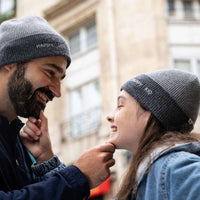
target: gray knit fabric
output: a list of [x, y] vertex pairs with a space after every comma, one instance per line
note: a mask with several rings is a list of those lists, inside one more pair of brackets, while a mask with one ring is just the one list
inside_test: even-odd
[[60, 35], [50, 26], [46, 20], [38, 16], [26, 16], [21, 18], [8, 20], [3, 22], [0, 26], [0, 67], [1, 67], [7, 64], [22, 62], [28, 61], [32, 59], [44, 57], [55, 56], [62, 56], [66, 57], [68, 62], [67, 65], [68, 67], [71, 61], [69, 48], [64, 38]]
[[198, 78], [193, 74], [184, 71], [172, 69], [167, 69], [165, 70], [161, 70], [139, 75], [131, 79], [122, 85], [121, 89], [126, 91], [136, 99], [143, 107], [152, 112], [152, 113], [160, 122], [167, 130], [179, 130], [181, 126], [188, 123], [192, 128], [196, 120], [199, 111], [200, 97], [200, 84]]

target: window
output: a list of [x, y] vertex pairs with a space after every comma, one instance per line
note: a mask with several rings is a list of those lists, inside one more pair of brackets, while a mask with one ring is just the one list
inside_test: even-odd
[[100, 123], [100, 117], [101, 111], [100, 106], [101, 102], [99, 88], [99, 83], [97, 82], [93, 82], [71, 92], [70, 97], [71, 116], [70, 125], [70, 131], [71, 129], [70, 135], [75, 138], [78, 138], [90, 133], [93, 133], [97, 131]]
[[175, 13], [175, 4], [174, 0], [168, 0], [168, 10], [169, 16], [173, 16]]
[[199, 8], [199, 13], [200, 11], [200, 0], [198, 0]]
[[73, 55], [79, 52], [80, 52], [80, 34], [78, 30], [77, 32], [76, 32], [72, 35], [69, 37], [69, 43], [72, 56]]
[[200, 79], [200, 60], [198, 60], [197, 71], [197, 72], [199, 76]]
[[185, 18], [193, 18], [193, 12], [192, 3], [194, 3], [190, 0], [184, 0], [183, 3], [184, 8], [184, 12]]
[[94, 21], [90, 21], [85, 25], [81, 27], [74, 32], [70, 34], [69, 35], [67, 38], [69, 42], [70, 47], [72, 56], [77, 55], [81, 53], [85, 52], [91, 48], [96, 46], [97, 44], [97, 40], [96, 25]]
[[193, 72], [192, 71], [190, 63], [190, 60], [178, 60], [178, 59], [174, 61], [174, 67], [177, 69], [184, 70], [189, 72]]
[[14, 0], [0, 0], [0, 23], [4, 21], [5, 20], [12, 18], [15, 14], [16, 10], [16, 1]]
[[88, 47], [92, 47], [92, 46], [96, 45], [97, 41], [97, 38], [96, 27], [94, 23], [90, 24], [86, 29], [87, 37], [87, 45]]
[[200, 0], [166, 0], [167, 6], [167, 8], [168, 16], [172, 18], [172, 19], [179, 20], [187, 20], [196, 19], [200, 19]]
[[196, 58], [192, 58], [190, 59], [175, 59], [173, 62], [173, 64], [174, 68], [187, 71], [188, 72], [196, 74], [200, 79], [200, 60]]

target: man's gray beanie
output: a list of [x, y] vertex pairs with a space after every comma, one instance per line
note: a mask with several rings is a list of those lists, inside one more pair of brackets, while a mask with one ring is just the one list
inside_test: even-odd
[[121, 90], [125, 90], [141, 104], [144, 108], [148, 110], [159, 120], [163, 127], [167, 130], [175, 131], [179, 131], [183, 128], [189, 126], [191, 131], [193, 128], [193, 126], [197, 118], [199, 110], [200, 98], [200, 84], [198, 78], [193, 74], [185, 72], [180, 70], [170, 69], [161, 70], [139, 75], [131, 79], [121, 86]]
[[64, 38], [60, 35], [50, 26], [46, 20], [38, 16], [26, 16], [21, 18], [8, 20], [3, 22], [0, 26], [0, 67], [7, 65], [7, 64], [23, 62], [38, 58], [44, 57], [57, 56], [62, 56], [66, 57], [67, 61], [67, 68], [70, 64], [71, 60], [70, 55], [69, 48]]

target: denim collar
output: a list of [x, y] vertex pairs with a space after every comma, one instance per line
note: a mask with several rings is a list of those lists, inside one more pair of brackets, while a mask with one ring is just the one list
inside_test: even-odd
[[[148, 170], [150, 165], [152, 165], [155, 161], [164, 156], [173, 152], [185, 151], [186, 152], [194, 153], [198, 155], [200, 155], [200, 141], [198, 142], [193, 142], [178, 144], [174, 146], [170, 147], [171, 146], [165, 146], [158, 148], [154, 149], [157, 151], [153, 151], [150, 155], [154, 155], [151, 157], [152, 156], [148, 156], [147, 160], [146, 164], [141, 171], [138, 179], [137, 187], [139, 186], [146, 174]], [[148, 159], [149, 157], [149, 161]]]

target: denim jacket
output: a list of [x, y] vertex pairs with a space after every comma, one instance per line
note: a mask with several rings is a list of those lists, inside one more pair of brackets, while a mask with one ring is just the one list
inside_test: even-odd
[[[138, 191], [137, 200], [200, 200], [200, 142], [193, 142], [179, 145], [174, 147], [168, 148], [158, 153], [151, 158], [151, 163], [152, 165], [149, 173], [147, 173], [148, 168], [149, 164], [144, 168], [140, 175], [138, 179]], [[131, 199], [135, 200], [134, 194]]]

